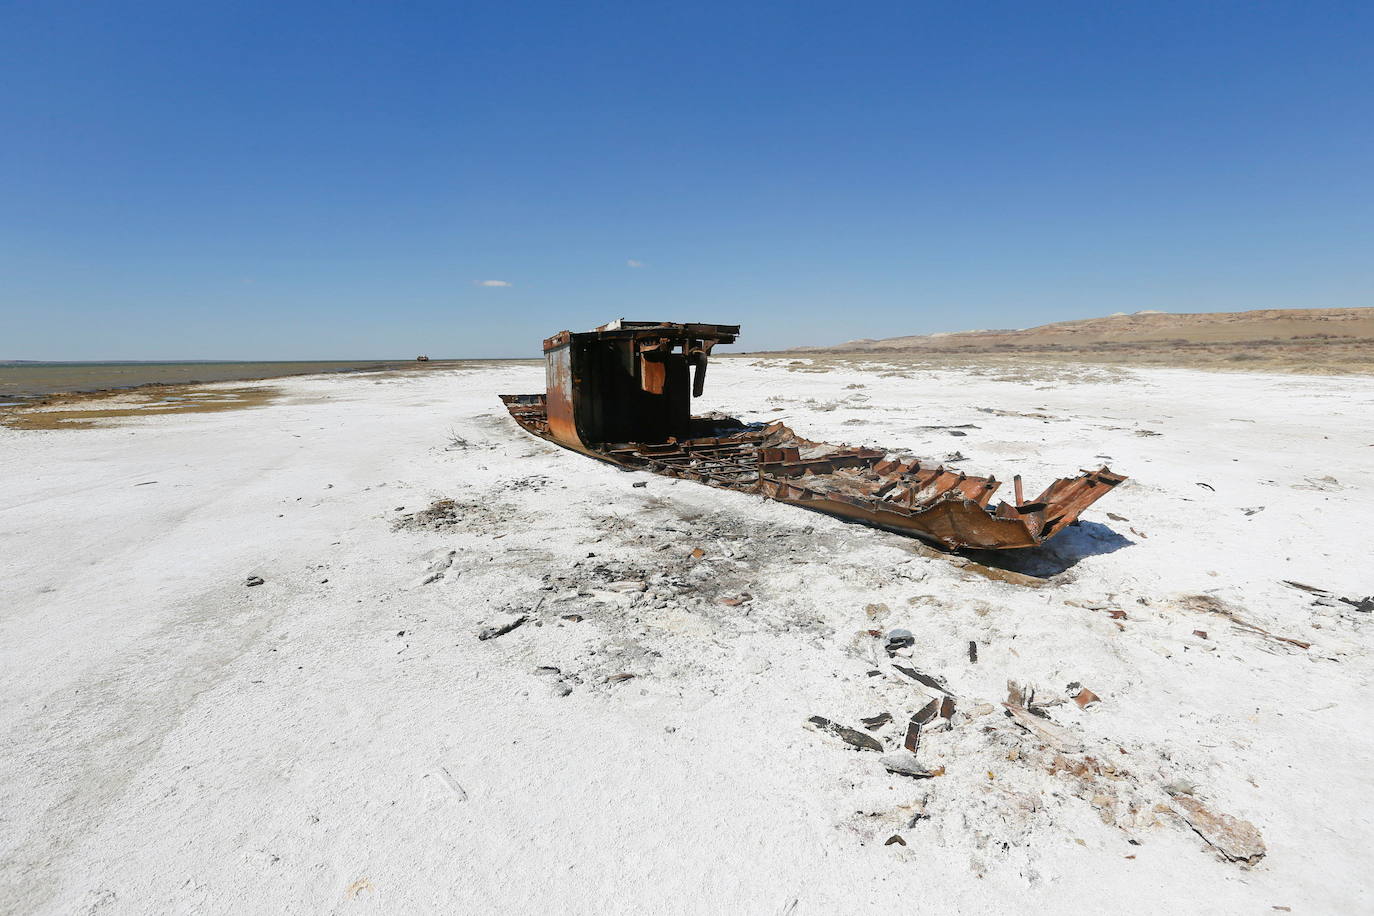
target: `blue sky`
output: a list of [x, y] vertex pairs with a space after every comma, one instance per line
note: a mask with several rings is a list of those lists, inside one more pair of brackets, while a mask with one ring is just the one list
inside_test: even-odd
[[739, 322], [749, 349], [982, 327], [1015, 327], [1138, 309], [1186, 311], [1374, 305], [1374, 5], [1367, 3], [651, 3], [101, 3], [49, 0], [0, 6], [0, 358], [333, 358], [532, 355], [544, 335], [620, 318]]

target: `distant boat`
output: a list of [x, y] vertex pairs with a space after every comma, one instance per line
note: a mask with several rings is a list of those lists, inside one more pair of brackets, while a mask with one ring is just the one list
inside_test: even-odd
[[430, 357], [426, 355], [420, 355], [416, 357], [416, 362], [426, 362], [430, 360]]

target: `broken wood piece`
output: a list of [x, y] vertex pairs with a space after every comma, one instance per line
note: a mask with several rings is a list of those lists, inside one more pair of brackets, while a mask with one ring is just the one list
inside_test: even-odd
[[1216, 849], [1228, 860], [1254, 865], [1268, 852], [1258, 830], [1252, 823], [1228, 815], [1212, 811], [1192, 796], [1180, 794], [1172, 797], [1172, 801], [1182, 812], [1182, 817], [1207, 843]]
[[1076, 704], [1081, 708], [1085, 709], [1091, 705], [1098, 703], [1100, 699], [1097, 695], [1087, 688], [1083, 688], [1073, 698]]
[[1049, 746], [1064, 753], [1077, 753], [1083, 750], [1082, 742], [1065, 729], [1049, 720], [1038, 717], [1021, 707], [1009, 704], [1003, 704], [1016, 723]]

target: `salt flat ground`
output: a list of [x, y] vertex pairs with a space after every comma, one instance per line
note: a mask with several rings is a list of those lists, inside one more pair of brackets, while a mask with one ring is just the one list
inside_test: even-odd
[[[1007, 480], [1019, 470], [1033, 493], [1054, 477], [1104, 463], [1132, 476], [1027, 567], [1057, 574], [1044, 589], [1005, 584], [906, 550], [903, 538], [747, 496], [614, 468], [530, 438], [509, 420], [495, 394], [543, 390], [538, 366], [272, 380], [284, 396], [261, 409], [140, 419], [94, 430], [0, 433], [0, 729], [0, 910], [13, 913], [714, 912], [793, 914], [851, 912], [1369, 912], [1374, 743], [1370, 616], [1337, 599], [1374, 593], [1374, 379], [1045, 368], [804, 372], [770, 360], [721, 360], [699, 405], [757, 420], [781, 417], [811, 437], [890, 446]], [[869, 734], [897, 749], [908, 718], [932, 694], [892, 663], [944, 679], [958, 706], [948, 730], [927, 729], [919, 759], [944, 775], [918, 780], [886, 773], [878, 757], [805, 726], [815, 714], [849, 726], [885, 711], [895, 720]], [[1178, 791], [1260, 830], [1268, 853], [1253, 866], [1226, 861], [1172, 812]], [[1003, 713], [1009, 679], [1032, 687], [1047, 716], [1083, 749], [1061, 754]], [[867, 630], [911, 629], [915, 645], [891, 659]], [[530, 619], [498, 639], [475, 634], [516, 612]], [[1079, 710], [1070, 684], [1088, 686], [1102, 703]]]

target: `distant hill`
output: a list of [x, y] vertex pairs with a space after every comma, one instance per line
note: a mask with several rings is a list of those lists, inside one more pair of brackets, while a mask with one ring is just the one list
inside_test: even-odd
[[861, 339], [830, 346], [792, 348], [794, 352], [884, 352], [1031, 353], [1091, 351], [1128, 352], [1175, 347], [1238, 351], [1249, 345], [1264, 348], [1311, 347], [1318, 350], [1331, 346], [1341, 349], [1374, 347], [1374, 308], [1261, 310], [1223, 313], [1171, 313], [1150, 311], [1055, 323], [1024, 329], [979, 330], [879, 339]]

